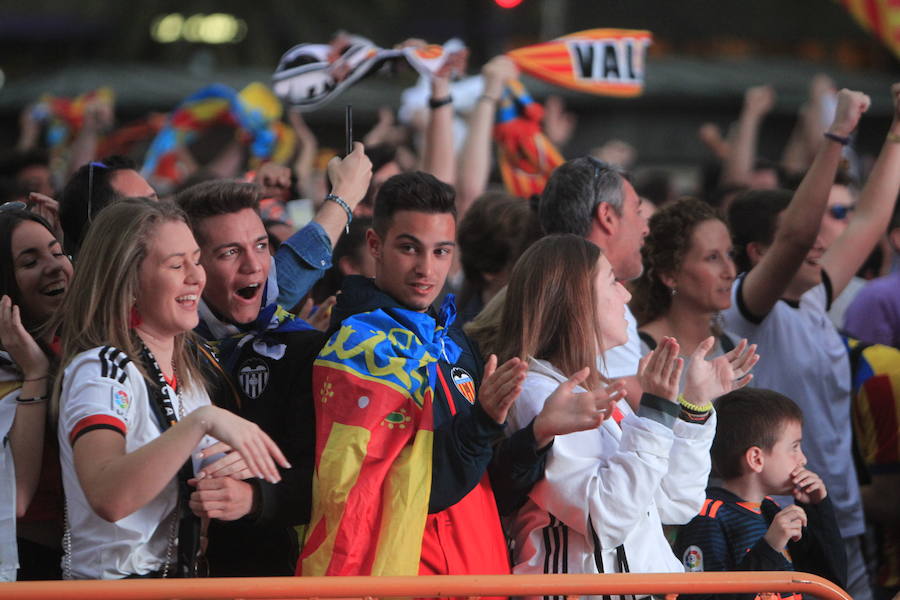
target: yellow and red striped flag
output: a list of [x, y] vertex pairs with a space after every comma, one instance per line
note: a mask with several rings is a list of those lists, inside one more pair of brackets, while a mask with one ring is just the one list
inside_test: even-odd
[[876, 36], [891, 50], [896, 57], [900, 59], [900, 0], [836, 0], [845, 7], [862, 27]]

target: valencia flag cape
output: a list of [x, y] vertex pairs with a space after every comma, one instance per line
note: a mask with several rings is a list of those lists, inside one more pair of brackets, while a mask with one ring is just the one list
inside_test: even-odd
[[455, 361], [462, 350], [446, 335], [456, 313], [450, 296], [437, 319], [427, 314], [398, 308], [380, 309], [348, 317], [320, 352], [313, 369], [313, 394], [316, 407], [316, 465], [313, 484], [313, 507], [308, 533], [297, 569], [297, 575], [417, 575], [432, 477], [433, 419], [432, 409], [438, 360]]

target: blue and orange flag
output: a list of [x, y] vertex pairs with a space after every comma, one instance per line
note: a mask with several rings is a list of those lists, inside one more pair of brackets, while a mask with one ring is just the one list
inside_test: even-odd
[[442, 308], [440, 319], [414, 311], [396, 308], [378, 310], [349, 317], [329, 340], [313, 365], [313, 388], [316, 411], [316, 466], [313, 483], [313, 507], [308, 533], [296, 572], [303, 575], [417, 575], [431, 486], [433, 441], [433, 403], [437, 363], [442, 358], [454, 362], [462, 351], [446, 334], [453, 317], [452, 300]]
[[178, 165], [178, 150], [195, 140], [201, 132], [215, 125], [226, 125], [238, 128], [241, 141], [249, 146], [251, 157], [256, 162], [290, 155], [294, 148], [281, 148], [278, 144], [294, 144], [294, 136], [287, 136], [276, 124], [282, 116], [282, 104], [267, 87], [254, 81], [239, 92], [223, 84], [210, 84], [182, 101], [171, 114], [152, 142], [146, 154], [142, 174], [158, 183], [173, 185], [180, 183], [185, 178]]

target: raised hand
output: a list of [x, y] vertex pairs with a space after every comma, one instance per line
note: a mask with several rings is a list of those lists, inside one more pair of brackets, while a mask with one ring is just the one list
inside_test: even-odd
[[774, 89], [768, 85], [761, 85], [748, 88], [745, 93], [744, 102], [744, 111], [752, 116], [761, 117], [771, 111], [775, 104], [776, 96]]
[[4, 295], [0, 300], [0, 343], [21, 370], [26, 380], [43, 378], [47, 377], [49, 369], [49, 360], [35, 340], [22, 324], [19, 307], [12, 303], [10, 296]]
[[671, 337], [664, 337], [656, 349], [647, 354], [640, 360], [638, 368], [638, 379], [644, 392], [676, 402], [679, 388], [679, 383], [684, 361], [678, 356], [679, 346], [677, 341]]
[[846, 89], [842, 89], [838, 92], [837, 99], [837, 106], [834, 120], [828, 132], [844, 137], [849, 136], [855, 129], [863, 113], [867, 111], [870, 105], [870, 97], [860, 92], [853, 91]]
[[350, 207], [354, 208], [365, 195], [372, 175], [372, 163], [365, 154], [363, 143], [354, 142], [354, 148], [352, 152], [342, 159], [334, 156], [327, 165], [327, 174], [332, 186], [333, 193], [344, 199]]
[[796, 505], [792, 505], [777, 513], [767, 531], [764, 537], [766, 541], [774, 550], [779, 551], [783, 550], [787, 544], [789, 540], [798, 541], [802, 538], [802, 527], [805, 527], [807, 523], [807, 516], [804, 510], [800, 507]]
[[292, 467], [274, 441], [255, 424], [218, 407], [212, 406], [205, 406], [190, 413], [187, 418], [198, 420], [206, 433], [230, 446], [245, 462], [247, 467], [254, 476], [276, 483], [282, 479], [275, 465], [276, 460], [284, 469]]
[[817, 474], [807, 469], [803, 466], [799, 466], [791, 473], [792, 481], [794, 486], [793, 493], [794, 498], [799, 502], [806, 504], [817, 504], [827, 497], [827, 490], [825, 484]]
[[47, 220], [57, 238], [62, 239], [63, 232], [59, 216], [59, 202], [52, 198], [37, 192], [30, 192], [28, 196], [28, 201], [30, 206], [30, 210]]
[[504, 87], [509, 80], [518, 78], [519, 74], [518, 68], [512, 60], [504, 55], [499, 55], [487, 62], [482, 68], [482, 74], [484, 81], [484, 94], [495, 99], [499, 99]]
[[624, 381], [611, 381], [601, 377], [604, 388], [589, 392], [573, 392], [574, 388], [581, 384], [590, 374], [590, 369], [586, 366], [560, 385], [546, 400], [542, 409], [534, 421], [533, 429], [538, 448], [542, 448], [551, 442], [555, 435], [560, 435], [597, 428], [611, 413], [616, 402], [624, 397]]
[[498, 368], [496, 355], [492, 354], [485, 365], [483, 382], [478, 392], [478, 401], [484, 411], [498, 424], [504, 424], [510, 407], [521, 392], [522, 386], [527, 370], [527, 363], [517, 358], [510, 359]]
[[684, 394], [686, 399], [693, 404], [703, 406], [724, 394], [747, 385], [752, 378], [750, 371], [760, 358], [756, 353], [756, 345], [748, 345], [747, 339], [742, 339], [738, 345], [729, 352], [712, 360], [706, 360], [706, 356], [714, 345], [715, 338], [711, 336], [698, 345], [691, 357], [691, 362], [687, 369]]

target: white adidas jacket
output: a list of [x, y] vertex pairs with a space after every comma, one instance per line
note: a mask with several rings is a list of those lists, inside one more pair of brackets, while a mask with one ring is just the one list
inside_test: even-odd
[[[618, 547], [623, 546], [629, 572], [682, 572], [683, 565], [674, 555], [663, 533], [661, 524], [684, 524], [698, 513], [704, 500], [711, 462], [709, 452], [715, 432], [715, 413], [704, 425], [690, 424], [678, 419], [671, 428], [650, 418], [636, 416], [624, 401], [617, 404], [625, 416], [620, 425], [610, 418], [596, 429], [556, 437], [547, 461], [545, 478], [533, 488], [528, 500], [515, 517], [511, 527], [515, 542], [514, 573], [608, 573], [621, 571]], [[521, 396], [513, 404], [509, 420], [510, 432], [527, 425], [540, 411], [545, 400], [566, 377], [545, 361], [532, 359]], [[596, 566], [591, 524], [599, 542], [602, 570]]]

